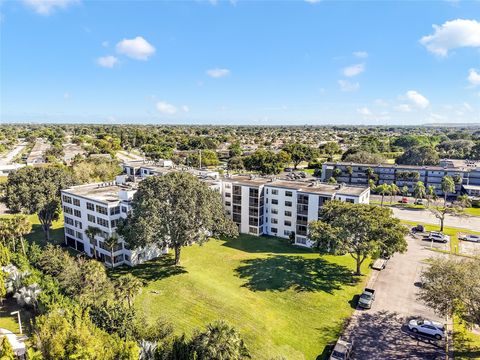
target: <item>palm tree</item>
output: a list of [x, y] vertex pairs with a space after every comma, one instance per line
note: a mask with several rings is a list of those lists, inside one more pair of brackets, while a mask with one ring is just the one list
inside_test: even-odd
[[144, 340], [142, 339], [139, 343], [140, 352], [139, 356], [139, 360], [154, 360], [156, 357], [156, 351], [158, 346], [157, 342], [153, 342]]
[[429, 208], [431, 200], [436, 200], [436, 187], [432, 185], [429, 185], [427, 189], [427, 205]]
[[22, 306], [29, 306], [33, 307], [35, 313], [37, 308], [38, 302], [38, 297], [41, 292], [41, 289], [38, 284], [34, 283], [27, 287], [23, 287], [13, 296], [17, 301], [18, 304]]
[[390, 183], [390, 193], [391, 197], [390, 201], [391, 205], [393, 201], [395, 196], [399, 193], [400, 193], [400, 189], [399, 188], [396, 184], [392, 183], [391, 185]]
[[347, 166], [346, 169], [347, 174], [348, 172], [349, 178], [349, 184], [351, 184], [352, 178], [353, 170], [352, 166]]
[[444, 206], [446, 206], [447, 199], [448, 193], [452, 193], [455, 192], [455, 183], [452, 177], [450, 176], [444, 176], [442, 179], [441, 184], [441, 188], [443, 192], [444, 196]]
[[115, 248], [118, 244], [118, 241], [119, 239], [117, 234], [112, 234], [111, 236], [104, 240], [104, 244], [110, 252], [110, 254], [111, 262], [110, 260], [112, 270], [114, 267], [114, 254]]
[[384, 196], [389, 194], [390, 192], [390, 187], [388, 184], [384, 183], [375, 188], [375, 191], [381, 195], [382, 196], [381, 201], [381, 206], [383, 207], [384, 200]]
[[15, 236], [19, 238], [21, 245], [23, 254], [25, 257], [27, 256], [25, 246], [24, 239], [24, 235], [28, 234], [30, 233], [32, 229], [32, 225], [28, 218], [24, 215], [20, 215], [13, 218], [13, 228]]
[[141, 280], [129, 273], [121, 276], [116, 280], [116, 285], [115, 287], [119, 298], [123, 298], [123, 300], [127, 301], [128, 306], [131, 307], [134, 299], [137, 294], [142, 290], [143, 284]]
[[413, 190], [413, 194], [415, 198], [415, 202], [418, 199], [422, 199], [425, 197], [426, 193], [426, 189], [424, 184], [422, 181], [418, 181], [415, 185]]
[[88, 226], [86, 230], [85, 231], [85, 235], [89, 238], [91, 246], [92, 244], [93, 246], [93, 255], [94, 259], [97, 259], [96, 248], [96, 241], [95, 236], [102, 232], [101, 231], [99, 228], [91, 226]]
[[199, 358], [216, 360], [229, 359], [237, 359], [235, 360], [251, 358], [249, 352], [243, 341], [236, 330], [224, 321], [218, 321], [211, 324], [207, 325], [207, 329], [203, 332], [194, 335], [191, 342], [192, 346], [192, 350], [198, 354]]

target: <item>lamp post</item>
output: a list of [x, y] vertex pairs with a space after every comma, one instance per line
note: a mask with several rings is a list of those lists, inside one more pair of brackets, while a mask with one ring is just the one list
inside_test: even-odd
[[15, 315], [16, 314], [18, 319], [20, 334], [22, 334], [22, 326], [21, 322], [20, 311], [15, 311], [10, 313], [11, 315]]

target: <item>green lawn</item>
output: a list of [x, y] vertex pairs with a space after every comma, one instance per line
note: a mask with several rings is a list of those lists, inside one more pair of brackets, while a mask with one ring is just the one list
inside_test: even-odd
[[[33, 215], [28, 215], [28, 218], [32, 224], [32, 232], [26, 236], [27, 240], [35, 242], [38, 244], [44, 244], [44, 233], [41, 226], [37, 215], [35, 214]], [[60, 214], [60, 220], [54, 222], [51, 228], [50, 233], [51, 242], [58, 244], [64, 241], [63, 214]], [[5, 215], [0, 215], [0, 217], [11, 217], [16, 215], [4, 214]]]
[[465, 211], [465, 213], [471, 216], [480, 216], [480, 208], [466, 208]]
[[[324, 359], [326, 345], [336, 340], [344, 320], [352, 314], [352, 298], [361, 291], [366, 278], [352, 276], [355, 261], [349, 256], [329, 256], [321, 257], [307, 249], [290, 246], [287, 241], [275, 238], [242, 235], [237, 240], [212, 240], [202, 246], [193, 245], [182, 251], [182, 268], [172, 267], [170, 256], [132, 268], [117, 269], [113, 275], [129, 272], [146, 281], [146, 286], [134, 302], [137, 309], [145, 313], [150, 322], [161, 316], [172, 322], [178, 332], [191, 333], [194, 328], [203, 327], [206, 323], [219, 319], [226, 320], [239, 330], [255, 359], [269, 359], [282, 355], [289, 359], [314, 359], [319, 355]], [[368, 264], [364, 263], [363, 270], [368, 273]]]
[[454, 326], [454, 333], [453, 337], [454, 347], [454, 355], [455, 359], [459, 360], [470, 359], [480, 359], [480, 333], [474, 333], [465, 328], [463, 324], [456, 320]]

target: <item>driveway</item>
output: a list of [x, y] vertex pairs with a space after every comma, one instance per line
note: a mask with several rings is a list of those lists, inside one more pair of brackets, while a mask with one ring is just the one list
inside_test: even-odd
[[[440, 224], [439, 220], [430, 212], [428, 210], [420, 209], [398, 208], [392, 207], [391, 209], [393, 210], [394, 216], [402, 220], [424, 223], [433, 224]], [[448, 215], [446, 215], [444, 226], [449, 227], [461, 228], [468, 229], [474, 231], [480, 231], [480, 217], [468, 216], [459, 217]]]
[[408, 237], [408, 251], [404, 254], [396, 254], [388, 263], [386, 269], [379, 272], [374, 270], [368, 286], [374, 288], [376, 293], [376, 297], [371, 310], [356, 310], [343, 337], [354, 343], [353, 359], [379, 359], [436, 359], [445, 358], [444, 343], [426, 340], [422, 341], [416, 340], [405, 326], [409, 319], [417, 316], [444, 322], [429, 309], [416, 299], [418, 291], [418, 286], [422, 269], [427, 266], [424, 260], [434, 256], [443, 256], [426, 249], [422, 240]]

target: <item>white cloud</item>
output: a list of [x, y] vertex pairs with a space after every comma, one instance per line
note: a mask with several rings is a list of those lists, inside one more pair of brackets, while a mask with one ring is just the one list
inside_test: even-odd
[[114, 57], [116, 56], [105, 56], [97, 58], [97, 64], [102, 67], [108, 68], [112, 68], [116, 65], [118, 64], [118, 58]]
[[361, 114], [362, 115], [367, 116], [372, 115], [372, 112], [367, 107], [357, 108], [357, 113]]
[[384, 107], [388, 106], [388, 102], [383, 99], [378, 98], [380, 99], [375, 99], [374, 103], [375, 105]]
[[366, 58], [368, 57], [368, 53], [365, 51], [357, 51], [353, 53], [354, 56], [358, 58]]
[[190, 110], [188, 106], [187, 105], [183, 105], [182, 107], [182, 111], [186, 113], [188, 113]]
[[177, 108], [173, 105], [165, 101], [160, 101], [156, 103], [156, 107], [159, 112], [164, 114], [171, 115], [175, 114], [177, 112]]
[[343, 72], [344, 76], [348, 77], [352, 77], [360, 74], [365, 71], [365, 67], [364, 64], [356, 64], [347, 67], [343, 69]]
[[420, 43], [426, 47], [428, 51], [440, 56], [444, 56], [448, 55], [448, 51], [455, 48], [466, 47], [480, 47], [480, 22], [475, 20], [455, 19], [457, 20], [447, 21], [442, 26], [433, 25], [434, 30], [434, 34], [425, 36], [420, 39]]
[[472, 68], [472, 69], [469, 70], [468, 80], [471, 84], [475, 86], [480, 85], [480, 74], [477, 70]]
[[409, 90], [405, 95], [408, 100], [414, 105], [419, 108], [423, 109], [428, 107], [429, 105], [429, 100], [424, 96], [418, 92], [414, 90]]
[[340, 87], [341, 91], [347, 92], [351, 92], [356, 91], [359, 89], [360, 85], [358, 82], [352, 83], [346, 80], [338, 80], [338, 83]]
[[23, 3], [38, 14], [47, 16], [54, 12], [57, 9], [64, 9], [71, 5], [81, 2], [78, 0], [23, 0]]
[[116, 44], [116, 49], [118, 53], [123, 54], [131, 58], [139, 60], [146, 60], [156, 52], [155, 48], [147, 41], [141, 36], [138, 36], [133, 39], [124, 39]]
[[322, 1], [323, 0], [303, 0], [306, 2], [312, 4], [318, 3]]
[[227, 76], [230, 74], [230, 70], [229, 69], [221, 68], [213, 68], [215, 69], [210, 69], [206, 71], [206, 74], [211, 77], [214, 78], [219, 78]]
[[411, 109], [410, 105], [406, 104], [401, 104], [395, 107], [396, 112], [397, 111], [402, 112], [411, 112], [412, 109]]

